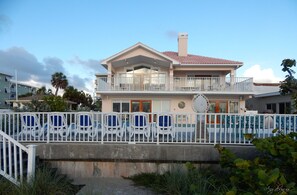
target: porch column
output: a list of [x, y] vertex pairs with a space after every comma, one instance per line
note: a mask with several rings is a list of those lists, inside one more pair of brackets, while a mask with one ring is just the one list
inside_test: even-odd
[[112, 68], [111, 63], [109, 63], [107, 64], [108, 68], [107, 77], [107, 83], [110, 91], [112, 88], [111, 84], [112, 82]]
[[170, 63], [169, 74], [169, 84], [170, 86], [169, 87], [170, 91], [173, 91], [174, 80], [173, 77], [173, 67], [172, 63]]
[[233, 68], [230, 72], [230, 84], [232, 89], [234, 89], [235, 77], [236, 72], [235, 71]]

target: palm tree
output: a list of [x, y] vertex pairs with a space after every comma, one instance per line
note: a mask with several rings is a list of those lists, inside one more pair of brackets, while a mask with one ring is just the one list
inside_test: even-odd
[[55, 95], [56, 96], [57, 96], [59, 88], [60, 89], [65, 89], [68, 85], [68, 81], [65, 75], [61, 72], [57, 72], [53, 74], [52, 77], [52, 78], [51, 82], [52, 86], [56, 88]]
[[286, 76], [285, 80], [280, 82], [280, 90], [281, 94], [285, 95], [286, 94], [290, 94], [293, 101], [293, 103], [296, 110], [297, 108], [297, 78], [294, 77], [295, 72], [292, 68], [296, 67], [296, 60], [292, 59], [284, 59], [282, 62], [281, 66], [283, 67], [282, 70], [283, 72], [287, 72], [288, 73]]

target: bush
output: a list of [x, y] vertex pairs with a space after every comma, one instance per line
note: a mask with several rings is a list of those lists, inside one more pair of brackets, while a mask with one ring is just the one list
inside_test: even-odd
[[129, 178], [137, 185], [140, 185], [148, 187], [158, 193], [174, 195], [183, 194], [223, 194], [228, 191], [227, 187], [223, 181], [224, 178], [221, 172], [215, 171], [208, 169], [195, 168], [191, 163], [186, 163], [186, 171], [181, 167], [176, 167], [171, 171], [163, 174], [151, 173], [144, 173], [133, 176]]
[[72, 184], [72, 180], [65, 175], [61, 175], [56, 169], [52, 169], [46, 166], [42, 166], [36, 170], [35, 178], [29, 182], [25, 181], [19, 187], [13, 184], [9, 181], [3, 178], [1, 182], [0, 189], [0, 194], [23, 195], [37, 195], [41, 194], [46, 195], [57, 195], [76, 194], [79, 190], [81, 186], [76, 186]]
[[297, 194], [296, 182], [297, 180], [297, 144], [296, 139], [297, 133], [292, 133], [285, 135], [279, 131], [277, 136], [263, 139], [253, 139], [252, 142], [255, 146], [255, 147], [263, 154], [251, 160], [242, 159], [237, 157], [227, 149], [220, 146], [216, 146], [221, 156], [220, 165], [228, 171], [232, 189], [228, 193], [229, 195], [236, 194]]

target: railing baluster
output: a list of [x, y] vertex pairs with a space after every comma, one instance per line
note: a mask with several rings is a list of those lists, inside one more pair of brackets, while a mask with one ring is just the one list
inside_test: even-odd
[[11, 142], [8, 142], [8, 176], [9, 174], [12, 178], [13, 175], [12, 174], [12, 154], [11, 150], [12, 150]]

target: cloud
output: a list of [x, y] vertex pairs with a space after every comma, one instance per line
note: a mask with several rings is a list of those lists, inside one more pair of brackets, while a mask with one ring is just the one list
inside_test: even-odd
[[72, 75], [69, 79], [69, 83], [79, 90], [88, 91], [87, 86], [86, 88], [86, 83], [90, 80], [88, 79], [79, 77], [78, 75]]
[[86, 67], [91, 69], [92, 73], [105, 73], [106, 71], [106, 70], [100, 63], [100, 61], [92, 59], [84, 60], [80, 59], [80, 57], [76, 56], [74, 56], [74, 58], [70, 60], [68, 60], [68, 63], [71, 64], [75, 64], [80, 65], [85, 69]]
[[18, 80], [21, 81], [28, 81], [32, 79], [42, 83], [47, 82], [51, 73], [48, 73], [46, 69], [44, 64], [40, 63], [34, 55], [28, 52], [24, 49], [19, 47], [13, 47], [7, 50], [0, 50], [0, 65], [1, 63], [0, 72], [1, 72], [8, 74], [13, 75], [16, 70], [18, 73]]
[[73, 58], [67, 61], [67, 63], [71, 65], [72, 68], [74, 64], [75, 65], [76, 65], [75, 72], [79, 71], [79, 73], [73, 74], [70, 80], [70, 81], [74, 87], [87, 93], [92, 94], [94, 91], [94, 86], [95, 88], [94, 82], [95, 78], [95, 74], [100, 73], [105, 73], [108, 71], [101, 65], [99, 60], [90, 59], [86, 60], [81, 59], [79, 56], [74, 56]]
[[[64, 61], [57, 57], [45, 57], [42, 61], [38, 61], [36, 57], [25, 49], [21, 47], [13, 47], [6, 50], [0, 50], [0, 73], [8, 74], [15, 77], [15, 71], [17, 71], [17, 78], [19, 82], [33, 86], [38, 87], [46, 86], [46, 88], [54, 90], [51, 84], [51, 76], [56, 72], [61, 72], [67, 77], [69, 85], [70, 85], [89, 94], [93, 95], [95, 84], [94, 86], [95, 73], [105, 73], [106, 69], [101, 66], [99, 61], [90, 59], [88, 60], [83, 60], [76, 56], [73, 59], [66, 61], [68, 63], [64, 63]], [[73, 64], [80, 65], [73, 68]], [[69, 63], [70, 67], [66, 68]], [[59, 90], [61, 94], [63, 90]]]
[[274, 74], [273, 70], [270, 68], [265, 69], [261, 69], [261, 66], [257, 64], [253, 66], [246, 70], [243, 74], [244, 77], [253, 77], [253, 81], [257, 83], [277, 83], [283, 79], [276, 76]]
[[63, 66], [63, 64], [64, 62], [60, 59], [56, 57], [47, 57], [43, 59], [43, 60], [45, 67], [44, 67], [47, 72], [52, 72], [50, 73], [59, 72], [63, 72], [65, 74], [66, 71], [65, 70]]

